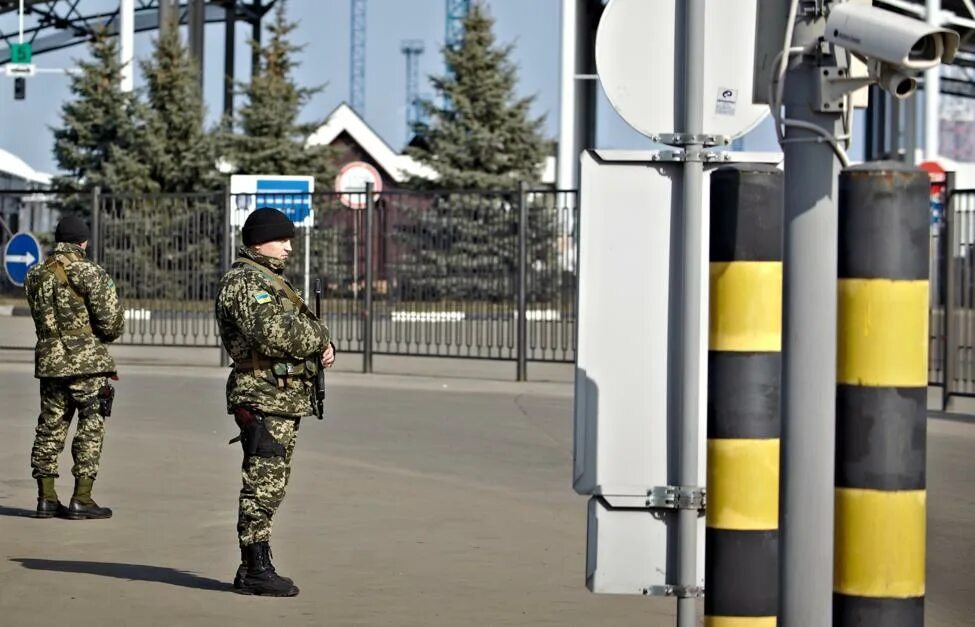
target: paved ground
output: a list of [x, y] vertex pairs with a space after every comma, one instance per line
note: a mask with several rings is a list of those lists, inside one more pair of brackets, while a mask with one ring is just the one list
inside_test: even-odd
[[[570, 489], [570, 400], [567, 385], [371, 376], [338, 373], [330, 377], [329, 422], [305, 421], [301, 427], [293, 482], [275, 528], [275, 558], [284, 573], [295, 578], [303, 590], [297, 599], [253, 599], [226, 592], [238, 557], [233, 533], [240, 450], [225, 443], [235, 432], [221, 410], [224, 371], [214, 368], [125, 368], [95, 496], [118, 512], [111, 521], [36, 520], [22, 516], [33, 506], [34, 488], [27, 465], [37, 394], [28, 364], [0, 364], [5, 409], [0, 420], [0, 611], [3, 625], [210, 625], [243, 624], [320, 625], [671, 625], [672, 606], [667, 600], [597, 597], [584, 589], [585, 501]], [[71, 479], [62, 476], [59, 489], [67, 497]]]
[[[571, 491], [571, 388], [563, 382], [516, 384], [498, 380], [333, 373], [329, 381], [329, 421], [302, 423], [292, 485], [275, 527], [275, 558], [284, 574], [294, 577], [303, 590], [299, 598], [282, 600], [246, 598], [227, 592], [237, 559], [234, 528], [240, 450], [225, 443], [235, 432], [222, 410], [224, 371], [219, 368], [128, 366], [124, 370], [95, 497], [118, 512], [111, 521], [35, 520], [24, 516], [32, 509], [35, 490], [27, 462], [38, 398], [26, 353], [0, 353], [0, 387], [4, 404], [0, 429], [0, 625], [168, 625], [550, 625], [672, 626], [674, 606], [668, 600], [590, 595], [584, 588], [585, 500]], [[934, 419], [929, 424], [928, 625], [965, 625], [975, 613], [975, 457], [975, 425]], [[64, 497], [70, 492], [67, 471], [58, 485]], [[474, 365], [453, 374], [478, 375]], [[418, 359], [427, 370], [444, 366]]]

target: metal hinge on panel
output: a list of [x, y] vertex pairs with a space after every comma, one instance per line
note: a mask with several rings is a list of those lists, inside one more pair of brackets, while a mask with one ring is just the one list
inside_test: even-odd
[[700, 487], [676, 486], [657, 486], [647, 490], [645, 506], [649, 508], [705, 510], [706, 505], [706, 490]]
[[655, 585], [643, 589], [643, 595], [648, 596], [677, 597], [680, 598], [699, 598], [704, 596], [704, 588], [699, 586], [661, 585]]

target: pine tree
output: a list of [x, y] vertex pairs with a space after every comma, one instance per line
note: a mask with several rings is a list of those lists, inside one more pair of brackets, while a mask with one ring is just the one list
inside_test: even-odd
[[277, 2], [274, 21], [269, 27], [270, 37], [266, 45], [259, 50], [260, 61], [258, 71], [244, 87], [246, 102], [241, 108], [237, 124], [240, 132], [225, 138], [225, 144], [237, 172], [251, 174], [304, 174], [315, 176], [318, 184], [324, 184], [335, 173], [331, 149], [323, 146], [306, 146], [305, 141], [322, 123], [300, 123], [298, 119], [302, 108], [321, 88], [298, 87], [294, 80], [293, 73], [298, 64], [294, 57], [304, 48], [291, 42], [289, 37], [296, 27], [296, 23], [287, 21], [285, 11], [286, 1]]
[[[438, 97], [422, 103], [428, 122], [418, 125], [417, 134], [423, 139], [407, 153], [440, 174], [434, 182], [415, 178], [410, 182], [418, 188], [437, 188], [458, 191], [437, 195], [428, 211], [417, 214], [417, 219], [401, 227], [400, 234], [410, 252], [399, 272], [406, 299], [512, 301], [516, 292], [518, 213], [519, 202], [529, 203], [529, 266], [545, 265], [555, 244], [555, 214], [515, 191], [521, 183], [538, 184], [547, 146], [542, 133], [543, 117], [532, 119], [529, 114], [534, 97], [516, 98], [517, 72], [509, 57], [514, 47], [497, 45], [493, 33], [493, 22], [482, 2], [474, 2], [465, 21], [463, 43], [456, 49], [446, 48], [442, 51], [451, 73], [430, 79]], [[554, 287], [539, 282], [533, 295], [535, 301], [545, 300]], [[461, 192], [469, 189], [508, 191], [490, 195]]]
[[144, 107], [133, 93], [121, 91], [121, 71], [116, 40], [102, 32], [95, 37], [90, 45], [90, 59], [78, 61], [81, 73], [71, 76], [71, 91], [74, 97], [62, 106], [62, 127], [53, 129], [55, 141], [54, 155], [59, 167], [65, 174], [54, 177], [53, 187], [72, 192], [59, 206], [60, 211], [88, 218], [91, 209], [89, 191], [98, 186], [104, 193], [141, 193], [157, 191], [159, 187], [151, 180], [148, 166], [143, 162], [140, 151], [146, 136]]
[[212, 192], [220, 187], [221, 180], [215, 166], [216, 153], [212, 135], [205, 130], [204, 121], [205, 111], [200, 92], [197, 70], [180, 38], [178, 24], [174, 16], [168, 28], [164, 28], [155, 43], [155, 52], [152, 58], [141, 63], [147, 86], [146, 92], [148, 109], [148, 138], [144, 149], [151, 176], [163, 192], [170, 193]]
[[[443, 48], [446, 65], [452, 70], [447, 75], [430, 78], [438, 97], [421, 102], [428, 121], [417, 126], [417, 134], [423, 138], [422, 146], [408, 148], [408, 154], [437, 171], [440, 176], [433, 184], [440, 188], [511, 189], [521, 182], [538, 183], [547, 145], [542, 134], [544, 117], [532, 119], [529, 114], [534, 97], [516, 98], [517, 71], [509, 58], [514, 46], [497, 46], [493, 32], [494, 22], [481, 2], [474, 2], [464, 23], [463, 43], [457, 49]], [[427, 185], [425, 180], [414, 180], [415, 185]]]

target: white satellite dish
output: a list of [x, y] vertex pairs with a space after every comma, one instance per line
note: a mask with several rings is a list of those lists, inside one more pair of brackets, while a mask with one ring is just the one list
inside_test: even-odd
[[[602, 88], [613, 107], [625, 121], [642, 134], [652, 137], [678, 131], [679, 98], [682, 88], [680, 77], [675, 78], [675, 67], [683, 45], [682, 34], [677, 32], [677, 3], [685, 0], [611, 0], [601, 18], [596, 37], [596, 66]], [[689, 60], [704, 66], [704, 134], [726, 136], [733, 139], [744, 135], [769, 114], [768, 106], [752, 104], [754, 42], [757, 0], [716, 0], [705, 3], [705, 58]]]

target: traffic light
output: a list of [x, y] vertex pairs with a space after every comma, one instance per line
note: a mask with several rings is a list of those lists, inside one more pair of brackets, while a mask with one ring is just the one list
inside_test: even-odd
[[15, 77], [14, 82], [14, 100], [24, 100], [26, 95], [26, 79], [23, 77]]

